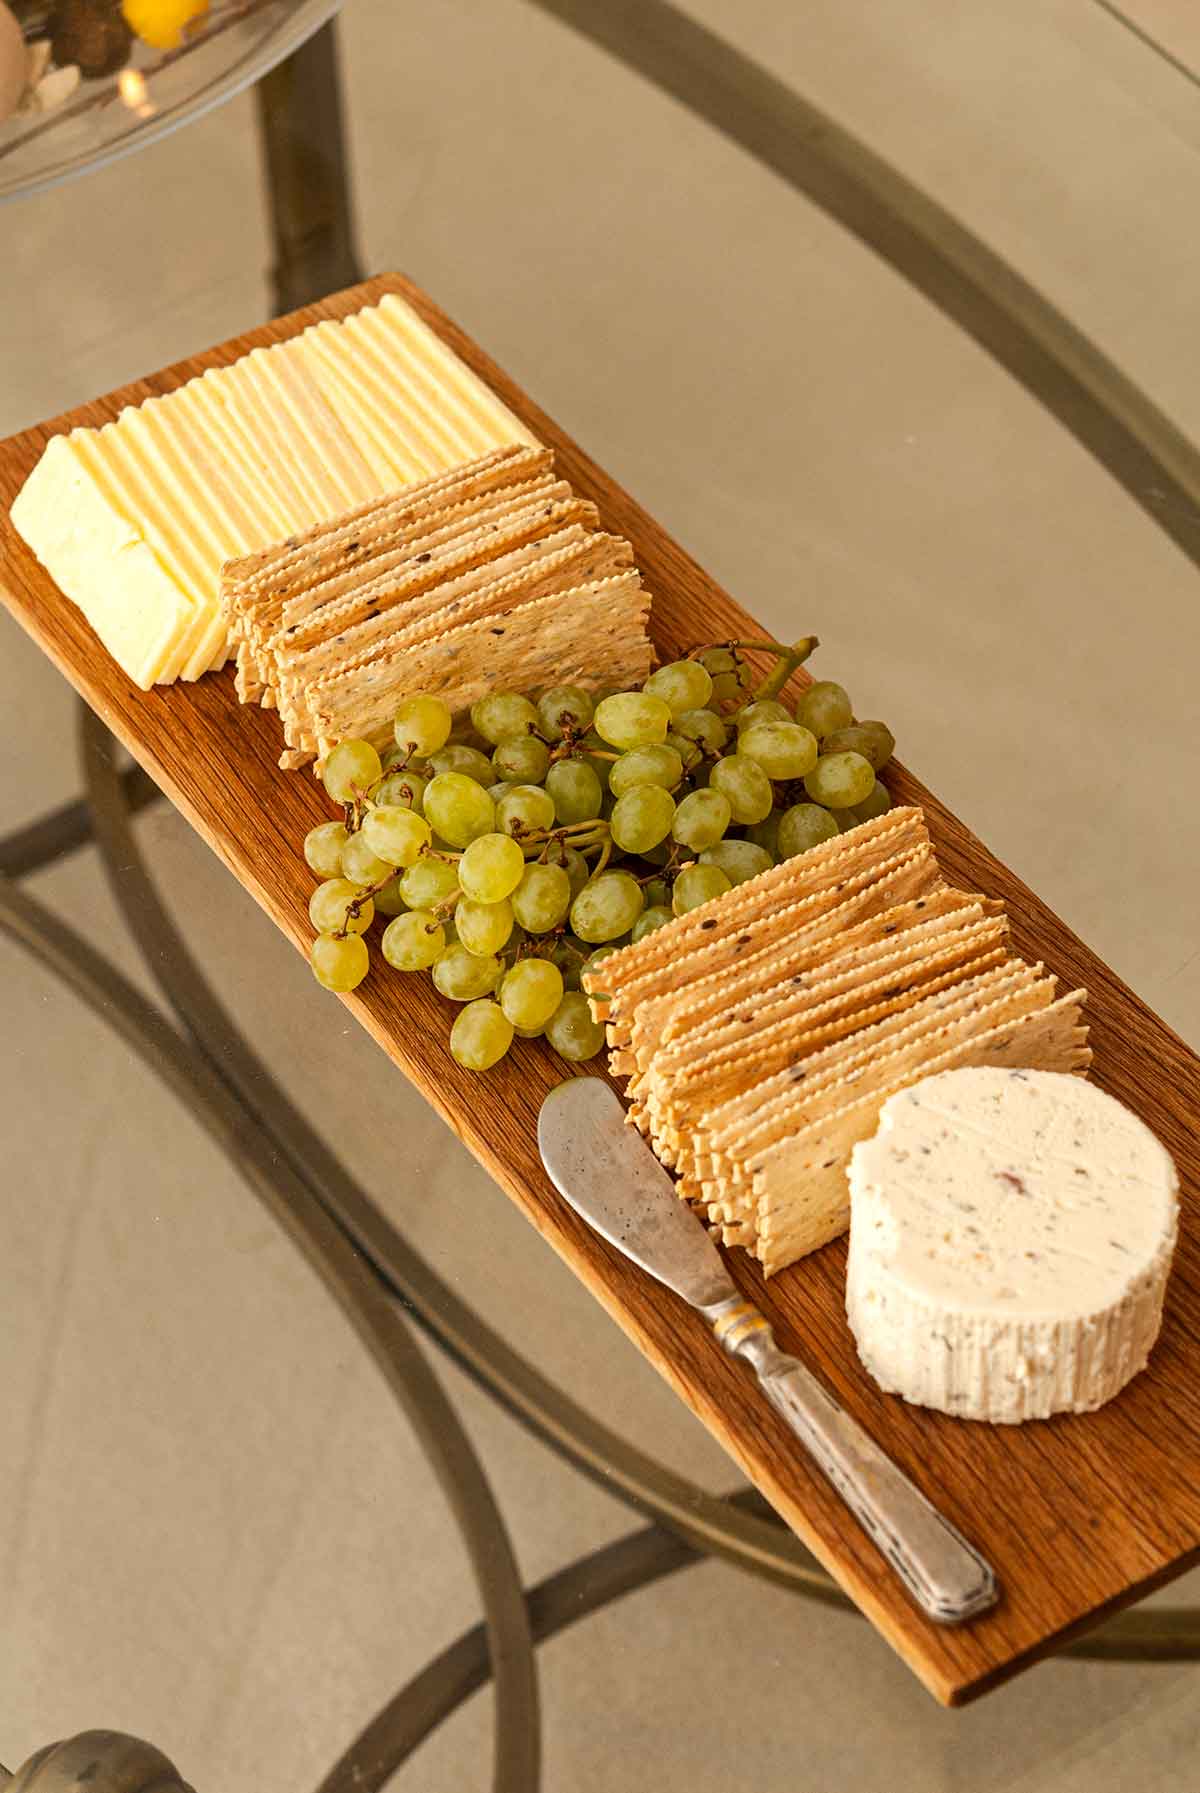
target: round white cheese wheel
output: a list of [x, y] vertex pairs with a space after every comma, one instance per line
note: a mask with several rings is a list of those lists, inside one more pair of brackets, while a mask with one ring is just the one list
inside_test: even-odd
[[887, 1099], [874, 1137], [855, 1146], [850, 1165], [851, 1218], [846, 1309], [862, 1362], [883, 1390], [960, 1417], [1010, 1423], [1102, 1406], [1144, 1367], [1157, 1334], [1177, 1229], [1178, 1179], [1172, 1159], [1147, 1127], [1122, 1105], [1080, 1077], [1039, 1071], [966, 1068], [930, 1077]]

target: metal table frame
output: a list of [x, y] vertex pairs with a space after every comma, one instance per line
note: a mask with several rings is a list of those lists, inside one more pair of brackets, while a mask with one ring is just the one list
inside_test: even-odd
[[[205, 981], [147, 872], [136, 841], [134, 816], [160, 793], [137, 767], [119, 768], [115, 742], [82, 704], [78, 732], [84, 795], [0, 841], [0, 930], [29, 950], [161, 1077], [221, 1147], [339, 1304], [424, 1450], [452, 1512], [477, 1583], [484, 1617], [393, 1696], [322, 1780], [318, 1793], [369, 1793], [384, 1786], [435, 1727], [490, 1678], [496, 1689], [492, 1785], [497, 1793], [533, 1793], [539, 1783], [540, 1745], [536, 1645], [612, 1601], [708, 1556], [718, 1556], [814, 1600], [856, 1610], [752, 1489], [717, 1498], [669, 1469], [588, 1414], [484, 1322], [409, 1245], [262, 1064]], [[855, 233], [976, 338], [1062, 421], [1193, 560], [1200, 564], [1200, 455], [1114, 366], [964, 228], [774, 77], [663, 0], [533, 0], [691, 107]], [[260, 81], [256, 94], [274, 243], [273, 277], [280, 311], [359, 279], [337, 70], [334, 20]], [[480, 1460], [412, 1333], [415, 1326], [541, 1441], [649, 1521], [531, 1588], [522, 1587], [507, 1529]], [[89, 844], [98, 849], [114, 896], [163, 998], [154, 1004], [77, 932], [21, 887], [24, 877]], [[1200, 1659], [1200, 1612], [1182, 1607], [1131, 1610], [1068, 1646], [1063, 1654], [1113, 1663]]]

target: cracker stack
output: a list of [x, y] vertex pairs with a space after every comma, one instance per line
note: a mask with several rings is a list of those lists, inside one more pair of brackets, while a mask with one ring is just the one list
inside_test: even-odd
[[1079, 990], [1056, 1000], [1056, 979], [1012, 954], [1001, 903], [950, 888], [941, 876], [920, 810], [903, 807], [782, 863], [606, 959], [584, 982], [596, 1013], [607, 1021], [612, 1069], [629, 1077], [631, 1117], [678, 1176], [679, 1193], [697, 1206], [723, 1241], [750, 1249], [770, 1275], [846, 1230], [849, 1219], [846, 1167], [851, 1148], [872, 1132], [886, 1096], [928, 1074], [966, 1064], [1083, 1072], [1090, 1061]]
[[598, 511], [554, 475], [550, 450], [511, 445], [227, 565], [222, 572], [221, 605], [236, 649], [238, 697], [280, 710], [287, 749], [279, 762], [289, 768], [323, 757], [336, 742], [351, 737], [385, 740], [399, 700], [416, 691], [440, 694], [456, 711], [506, 684], [533, 691], [558, 682], [622, 687], [643, 682], [652, 661], [646, 626], [649, 603], [627, 541], [598, 531]]

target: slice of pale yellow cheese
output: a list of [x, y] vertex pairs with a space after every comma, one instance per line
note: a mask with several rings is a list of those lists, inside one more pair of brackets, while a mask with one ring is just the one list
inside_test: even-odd
[[418, 365], [414, 365], [381, 331], [378, 317], [373, 308], [346, 319], [342, 326], [365, 377], [386, 406], [390, 401], [398, 426], [419, 445], [421, 454], [438, 469], [473, 460], [493, 444], [486, 442], [481, 432], [470, 429], [470, 420], [455, 416], [454, 409]]
[[244, 505], [261, 533], [260, 545], [285, 539], [296, 528], [295, 519], [275, 490], [257, 457], [249, 457], [240, 432], [219, 396], [219, 390], [203, 378], [195, 378], [163, 402], [179, 410], [195, 428], [197, 439], [206, 443], [214, 462], [225, 471], [228, 483], [236, 483]]
[[69, 436], [54, 437], [11, 506], [12, 523], [68, 598], [78, 606], [103, 645], [127, 676], [143, 690], [177, 676], [180, 642], [192, 627], [195, 606], [170, 576], [133, 521], [113, 503], [78, 456]]
[[262, 433], [242, 395], [240, 380], [235, 380], [235, 365], [230, 368], [206, 371], [196, 383], [203, 389], [214, 408], [213, 415], [231, 439], [232, 451], [241, 462], [248, 477], [254, 477], [269, 492], [279, 523], [279, 539], [308, 527], [317, 517], [290, 475], [274, 432]]
[[410, 439], [394, 407], [373, 390], [354, 351], [354, 345], [339, 323], [327, 322], [308, 328], [298, 341], [306, 364], [332, 408], [365, 450], [369, 447], [377, 473], [382, 465], [390, 468], [392, 490], [422, 481], [441, 469], [422, 454], [419, 446]]
[[267, 446], [274, 456], [276, 477], [287, 482], [305, 527], [337, 514], [342, 507], [335, 485], [314, 455], [310, 454], [270, 397], [264, 394], [256, 367], [252, 367], [250, 357], [243, 358], [224, 371], [226, 403], [242, 424], [243, 434]]
[[[207, 490], [215, 520], [209, 535], [219, 556], [213, 576], [219, 610], [219, 569], [226, 559], [243, 555], [277, 540], [277, 525], [253, 505], [253, 482], [241, 478], [239, 467], [230, 468], [188, 386], [165, 398], [149, 400], [131, 414], [130, 426], [144, 431], [161, 457], [167, 482], [183, 501], [194, 476]], [[218, 671], [229, 655], [228, 635], [223, 631], [223, 639], [209, 669]]]
[[351, 432], [344, 427], [306, 367], [294, 341], [277, 344], [269, 350], [254, 350], [248, 359], [248, 367], [266, 377], [269, 395], [293, 424], [308, 453], [316, 456], [338, 488], [341, 509], [354, 509], [391, 488], [378, 479], [357, 447]]
[[141, 456], [160, 498], [193, 538], [203, 582], [202, 597], [212, 616], [212, 651], [202, 672], [223, 664], [228, 652], [227, 630], [219, 605], [220, 568], [225, 561], [262, 544], [261, 532], [254, 531], [237, 495], [227, 486], [220, 469], [213, 462], [204, 436], [178, 411], [167, 413], [165, 400], [155, 399], [122, 412], [117, 426]]
[[79, 428], [71, 432], [69, 440], [73, 454], [88, 473], [97, 489], [117, 512], [126, 518], [152, 551], [190, 607], [188, 625], [177, 636], [171, 661], [163, 666], [162, 682], [171, 682], [181, 675], [191, 656], [203, 624], [203, 618], [188, 582], [143, 517], [139, 514], [138, 497], [115, 474], [109, 458], [102, 452], [99, 441], [100, 432], [95, 429]]
[[109, 488], [179, 585], [194, 601], [193, 629], [183, 644], [184, 658], [179, 676], [192, 681], [208, 669], [225, 640], [225, 628], [217, 607], [213, 556], [205, 554], [195, 501], [182, 511], [162, 490], [156, 469], [146, 461], [142, 445], [117, 423], [95, 430], [78, 431], [80, 455], [108, 482]]
[[451, 348], [398, 295], [388, 294], [382, 298], [377, 309], [380, 317], [408, 345], [446, 391], [454, 397], [481, 426], [489, 446], [498, 446], [512, 441], [538, 445], [537, 438], [502, 402], [487, 384], [469, 368]]
[[452, 440], [458, 459], [473, 459], [499, 445], [515, 439], [515, 425], [486, 409], [488, 399], [478, 396], [472, 383], [470, 400], [433, 357], [423, 337], [410, 335], [400, 328], [395, 316], [375, 306], [346, 321], [347, 326], [387, 372], [387, 377], [408, 394], [406, 409], [423, 418], [429, 427]]

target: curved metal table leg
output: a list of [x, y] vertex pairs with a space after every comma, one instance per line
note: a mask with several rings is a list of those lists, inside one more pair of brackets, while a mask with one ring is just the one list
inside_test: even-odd
[[497, 1698], [494, 1787], [497, 1793], [537, 1793], [540, 1749], [536, 1672], [527, 1608], [508, 1536], [481, 1467], [455, 1413], [387, 1293], [364, 1260], [307, 1189], [231, 1091], [150, 1002], [78, 934], [8, 880], [0, 879], [0, 929], [29, 950], [103, 1019], [168, 1084], [219, 1143], [334, 1296], [414, 1428], [463, 1535], [488, 1617], [489, 1644]]

